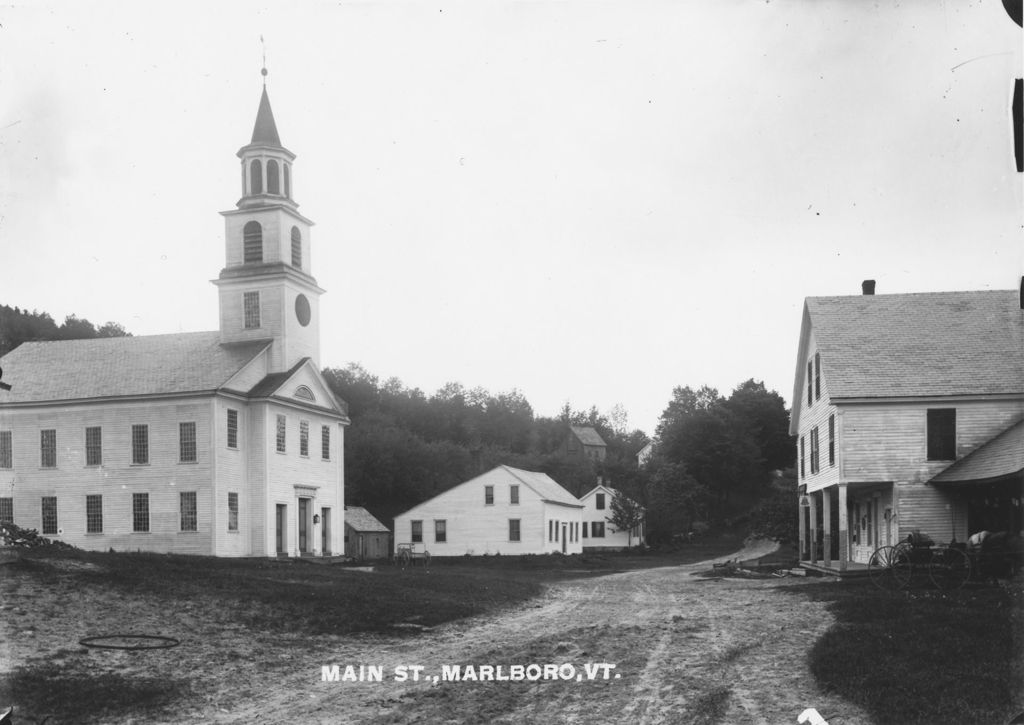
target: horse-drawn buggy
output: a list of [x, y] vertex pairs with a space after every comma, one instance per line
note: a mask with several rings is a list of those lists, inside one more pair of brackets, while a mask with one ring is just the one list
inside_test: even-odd
[[430, 553], [422, 543], [405, 543], [397, 545], [395, 559], [395, 563], [399, 565], [404, 569], [409, 566], [418, 562], [422, 563], [425, 568], [429, 568], [430, 557]]
[[937, 545], [928, 535], [915, 530], [903, 541], [893, 546], [882, 546], [874, 552], [868, 562], [869, 576], [881, 588], [906, 588], [919, 581], [927, 579], [940, 589], [958, 589], [972, 578], [983, 580], [1012, 577], [1024, 562], [1024, 549], [1019, 536], [1003, 532], [992, 534], [985, 532], [972, 536], [966, 543], [954, 542]]

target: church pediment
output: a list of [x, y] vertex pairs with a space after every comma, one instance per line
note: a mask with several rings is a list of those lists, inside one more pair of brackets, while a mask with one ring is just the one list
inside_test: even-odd
[[270, 399], [324, 412], [330, 412], [348, 421], [347, 407], [330, 389], [323, 377], [309, 358], [305, 358], [286, 372], [269, 374], [252, 387], [248, 394], [249, 399]]

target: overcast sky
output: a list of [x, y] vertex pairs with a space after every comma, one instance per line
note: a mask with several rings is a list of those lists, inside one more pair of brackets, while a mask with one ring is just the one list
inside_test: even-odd
[[120, 323], [136, 335], [217, 329], [216, 278], [225, 261], [222, 210], [232, 209], [241, 194], [237, 150], [250, 139], [260, 94], [261, 34], [266, 42], [269, 93], [283, 144], [295, 153], [293, 196], [313, 221], [313, 273], [322, 287], [322, 366], [356, 363], [430, 394], [449, 380], [498, 392], [519, 388], [540, 415], [554, 415], [566, 400], [576, 408], [625, 406], [632, 426], [651, 433], [675, 386], [711, 384], [725, 393], [752, 376], [790, 400], [802, 302], [809, 295], [859, 294], [861, 279], [876, 278], [879, 293], [1016, 288], [1024, 271], [1022, 182], [1013, 165], [1010, 114], [1012, 80], [1022, 74], [1021, 35], [998, 1], [949, 2], [739, 0], [568, 2], [15, 3], [0, 10], [0, 304]]

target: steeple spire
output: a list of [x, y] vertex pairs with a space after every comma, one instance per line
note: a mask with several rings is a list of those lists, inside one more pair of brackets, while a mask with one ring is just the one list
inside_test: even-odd
[[251, 140], [251, 144], [269, 146], [280, 148], [282, 147], [265, 85], [264, 85]]

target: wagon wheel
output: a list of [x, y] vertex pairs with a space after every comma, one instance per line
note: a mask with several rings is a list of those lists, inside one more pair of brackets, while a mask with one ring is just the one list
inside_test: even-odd
[[898, 588], [908, 588], [912, 582], [914, 565], [912, 560], [913, 556], [913, 549], [911, 545], [904, 542], [892, 547], [890, 559], [890, 565], [894, 580]]
[[969, 579], [971, 571], [970, 561], [964, 552], [953, 548], [945, 548], [933, 552], [929, 565], [928, 572], [933, 583], [940, 589], [958, 589]]
[[868, 562], [868, 571], [872, 582], [881, 589], [891, 590], [898, 585], [893, 568], [894, 546], [883, 546], [873, 552]]

